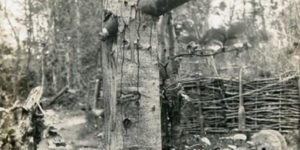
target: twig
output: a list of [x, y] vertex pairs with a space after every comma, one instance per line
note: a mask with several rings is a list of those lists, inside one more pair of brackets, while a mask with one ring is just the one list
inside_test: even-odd
[[287, 81], [291, 79], [296, 77], [296, 75], [292, 75], [294, 76], [288, 77], [276, 83], [270, 84], [258, 89], [247, 92], [240, 95], [230, 97], [218, 100], [219, 101], [223, 101], [230, 100], [234, 98], [238, 98], [239, 96], [243, 96], [250, 95], [254, 93], [259, 92], [265, 89], [270, 88], [274, 86]]
[[[236, 51], [241, 51], [245, 48], [242, 47], [240, 48], [235, 48], [228, 50], [225, 51], [223, 48], [218, 49], [216, 52], [209, 54], [204, 54], [188, 53], [176, 55], [173, 57], [169, 59], [174, 59], [178, 57], [182, 57], [193, 56], [202, 57], [206, 57], [215, 56], [219, 54], [231, 52]], [[209, 51], [215, 51], [211, 49], [203, 49], [201, 50], [196, 50], [200, 52]]]

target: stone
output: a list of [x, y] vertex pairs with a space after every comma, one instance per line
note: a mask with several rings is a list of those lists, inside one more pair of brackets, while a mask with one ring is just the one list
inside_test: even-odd
[[200, 138], [202, 139], [200, 140], [209, 146], [211, 145], [211, 144], [210, 140], [206, 137], [202, 137], [204, 138]]
[[239, 140], [246, 141], [247, 140], [247, 136], [244, 134], [236, 134], [232, 137], [234, 141], [235, 140]]
[[237, 148], [237, 146], [233, 145], [228, 145], [227, 147], [231, 149], [232, 150], [236, 150]]

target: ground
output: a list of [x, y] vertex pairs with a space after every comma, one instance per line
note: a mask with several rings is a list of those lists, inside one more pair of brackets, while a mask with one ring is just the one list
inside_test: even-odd
[[60, 150], [71, 150], [75, 149], [82, 150], [96, 150], [101, 144], [99, 143], [101, 140], [99, 136], [97, 139], [97, 135], [101, 132], [94, 129], [87, 120], [86, 113], [83, 111], [79, 109], [71, 110], [62, 110], [64, 109], [57, 110], [49, 109], [51, 110], [46, 110], [45, 123], [46, 124], [54, 127], [65, 142], [67, 146], [57, 147], [49, 145], [49, 142], [54, 140], [54, 138], [51, 138], [47, 137], [41, 142], [39, 146], [39, 150], [51, 149]]

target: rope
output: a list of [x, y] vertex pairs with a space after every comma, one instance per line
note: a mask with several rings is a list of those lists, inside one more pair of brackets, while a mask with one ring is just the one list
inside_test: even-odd
[[150, 33], [149, 44], [151, 47], [152, 49], [152, 41], [153, 27], [153, 21], [151, 24]]
[[137, 41], [136, 45], [137, 55], [137, 90], [139, 93], [139, 89], [140, 83], [139, 84], [140, 77], [140, 56], [139, 51], [140, 35], [141, 19], [141, 15], [139, 11], [137, 12], [138, 14], [137, 13], [138, 17], [138, 21], [137, 34]]
[[120, 90], [122, 94], [123, 91], [123, 78], [124, 70], [123, 72], [124, 67], [125, 57], [125, 46], [126, 42], [125, 44], [126, 39], [125, 36], [127, 27], [126, 26], [125, 24], [124, 29], [122, 32], [122, 44], [120, 44], [120, 49], [122, 50], [122, 54], [121, 69], [121, 82], [120, 80], [121, 84], [121, 88]]
[[[140, 57], [139, 50], [140, 34], [141, 20], [141, 16], [140, 11], [136, 9], [136, 11], [135, 15], [138, 15], [138, 19], [137, 36], [136, 51], [137, 49], [137, 85], [136, 85], [137, 91], [139, 94], [139, 90], [140, 82], [139, 84], [140, 72]], [[139, 125], [140, 119], [140, 98], [139, 98], [136, 103], [138, 112], [137, 113], [137, 121]], [[139, 127], [138, 125], [137, 130], [141, 130], [140, 125]], [[137, 5], [139, 5], [140, 0], [137, 0]], [[137, 135], [136, 142], [139, 143], [138, 138], [138, 137]]]

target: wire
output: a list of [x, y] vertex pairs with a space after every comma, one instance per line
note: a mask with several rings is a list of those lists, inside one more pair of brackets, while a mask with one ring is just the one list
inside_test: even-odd
[[120, 85], [121, 83], [121, 87], [120, 91], [121, 89], [121, 93], [122, 95], [123, 87], [123, 76], [124, 72], [123, 68], [124, 70], [125, 55], [125, 44], [126, 46], [125, 40], [126, 42], [125, 36], [127, 27], [125, 23], [124, 28], [121, 34], [122, 34], [122, 38], [121, 41], [122, 39], [120, 46], [121, 51], [122, 49], [122, 54], [121, 69], [121, 78]]
[[153, 27], [153, 21], [151, 24], [150, 33], [149, 44], [152, 50], [152, 41]]
[[138, 93], [139, 91], [140, 82], [139, 84], [140, 77], [140, 59], [139, 48], [140, 38], [140, 34], [139, 30], [140, 32], [141, 22], [141, 16], [140, 11], [136, 12], [139, 14], [137, 14], [138, 16], [138, 20], [137, 35], [136, 49], [137, 51], [137, 89]]
[[[135, 15], [138, 15], [138, 19], [137, 36], [136, 48], [137, 52], [137, 85], [136, 85], [137, 91], [139, 94], [139, 90], [140, 82], [139, 84], [140, 72], [140, 58], [139, 49], [140, 35], [141, 19], [141, 15], [139, 10], [137, 8], [136, 11]], [[140, 98], [136, 101], [137, 109], [137, 122], [138, 122], [137, 124], [141, 124], [139, 123], [140, 121]], [[140, 126], [138, 125], [137, 130], [141, 130]], [[140, 0], [137, 0], [137, 5], [139, 5]], [[138, 138], [136, 138], [136, 142], [139, 143]]]

